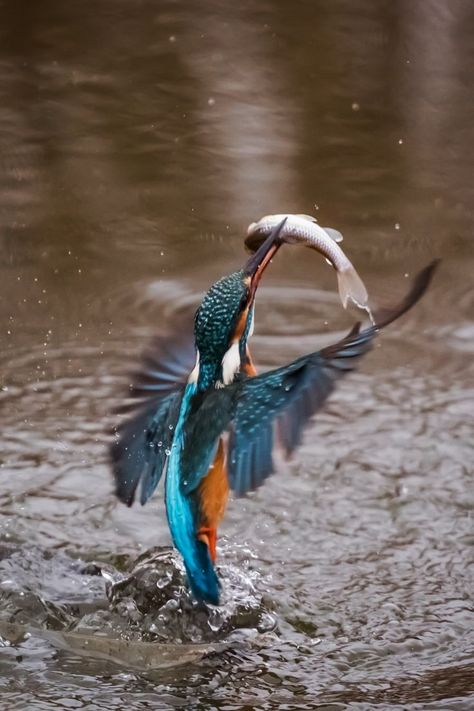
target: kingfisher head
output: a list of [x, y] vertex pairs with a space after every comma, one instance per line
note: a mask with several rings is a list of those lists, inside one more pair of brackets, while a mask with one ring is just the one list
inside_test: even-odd
[[286, 219], [285, 217], [273, 230], [266, 240], [250, 258], [242, 269], [220, 279], [209, 289], [196, 313], [194, 329], [197, 358], [196, 366], [190, 376], [190, 382], [197, 382], [199, 389], [206, 389], [212, 385], [223, 386], [232, 382], [247, 360], [247, 341], [252, 332], [255, 294], [263, 272], [281, 244], [279, 236]]

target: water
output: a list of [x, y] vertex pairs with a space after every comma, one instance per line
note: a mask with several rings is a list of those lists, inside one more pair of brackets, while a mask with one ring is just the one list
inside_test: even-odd
[[[10, 709], [301, 709], [471, 709], [474, 705], [474, 630], [472, 606], [473, 345], [474, 341], [473, 162], [473, 9], [467, 1], [409, 3], [339, 2], [200, 4], [97, 0], [91, 13], [83, 5], [49, 0], [35, 5], [3, 1], [0, 5], [0, 326], [1, 422], [0, 563], [0, 708]], [[405, 291], [408, 277], [436, 255], [444, 260], [432, 288], [415, 310], [387, 330], [358, 373], [348, 378], [312, 424], [298, 453], [256, 495], [231, 503], [222, 531], [218, 560], [225, 598], [221, 610], [199, 609], [186, 592], [180, 560], [170, 550], [161, 491], [148, 506], [126, 509], [114, 500], [107, 458], [108, 429], [127, 382], [127, 372], [150, 339], [195, 305], [212, 281], [242, 264], [245, 226], [265, 213], [308, 212], [345, 234], [345, 247], [377, 303], [392, 302]], [[278, 255], [259, 289], [254, 354], [260, 368], [277, 365], [334, 340], [352, 321], [338, 303], [334, 273], [314, 254], [294, 248]]]

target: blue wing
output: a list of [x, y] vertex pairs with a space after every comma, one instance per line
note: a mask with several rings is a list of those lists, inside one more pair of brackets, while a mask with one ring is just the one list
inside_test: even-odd
[[258, 487], [274, 471], [272, 453], [275, 424], [283, 447], [289, 455], [300, 442], [304, 427], [308, 420], [323, 404], [334, 388], [337, 381], [356, 367], [361, 357], [369, 351], [379, 330], [399, 317], [415, 304], [427, 289], [438, 263], [436, 260], [418, 274], [409, 292], [397, 308], [380, 310], [376, 315], [376, 325], [361, 331], [359, 323], [341, 341], [318, 352], [304, 356], [283, 367], [243, 381], [240, 385], [230, 431], [228, 455], [228, 472], [230, 486], [238, 496]]
[[161, 398], [153, 398], [149, 404], [143, 406], [127, 421], [118, 427], [110, 450], [117, 497], [129, 506], [133, 503], [138, 485], [141, 480], [141, 489], [140, 500], [142, 504], [146, 503], [159, 482], [167, 460], [166, 453], [171, 447], [183, 392], [183, 386]]
[[275, 422], [278, 429], [279, 438], [286, 452], [291, 453], [300, 442], [304, 426], [308, 420], [322, 405], [332, 391], [338, 379], [355, 368], [360, 358], [369, 350], [377, 329], [373, 327], [360, 332], [358, 324], [344, 339], [334, 346], [300, 358], [286, 366], [247, 380], [242, 386], [234, 418], [229, 441], [228, 464], [229, 484], [238, 496], [258, 487], [274, 470], [272, 455]]
[[273, 472], [272, 452], [274, 440], [274, 426], [277, 421], [282, 443], [289, 454], [300, 441], [303, 427], [308, 419], [322, 404], [332, 390], [337, 379], [354, 368], [360, 357], [369, 350], [371, 341], [377, 332], [374, 327], [361, 332], [357, 324], [347, 337], [335, 345], [321, 351], [304, 356], [281, 368], [253, 377], [239, 380], [224, 388], [208, 390], [201, 402], [194, 401], [194, 410], [190, 410], [183, 432], [184, 447], [181, 464], [181, 491], [188, 495], [196, 489], [208, 470], [220, 435], [225, 430], [229, 430], [227, 465], [230, 486], [239, 496], [256, 488]]
[[117, 497], [129, 506], [133, 503], [137, 487], [141, 481], [140, 501], [142, 505], [150, 498], [162, 475], [167, 459], [166, 453], [171, 447], [173, 440], [186, 380], [195, 363], [195, 351], [191, 319], [185, 319], [173, 336], [156, 338], [151, 348], [144, 356], [142, 369], [137, 373], [129, 393], [132, 401], [121, 408], [120, 412], [131, 412], [130, 418], [117, 427], [110, 450]]
[[183, 430], [182, 482], [181, 487], [183, 493], [188, 495], [195, 490], [207, 472], [219, 437], [226, 429], [230, 432], [227, 464], [230, 486], [239, 495], [256, 488], [273, 472], [272, 454], [275, 424], [284, 448], [288, 454], [300, 443], [304, 427], [308, 420], [322, 405], [333, 390], [338, 379], [355, 368], [362, 356], [370, 350], [371, 344], [378, 331], [403, 314], [416, 303], [428, 287], [438, 262], [434, 262], [418, 274], [409, 292], [397, 307], [379, 311], [376, 315], [376, 325], [361, 331], [358, 323], [342, 341], [317, 352], [304, 356], [281, 368], [250, 378], [242, 378], [224, 388], [207, 390], [200, 399], [196, 397]]

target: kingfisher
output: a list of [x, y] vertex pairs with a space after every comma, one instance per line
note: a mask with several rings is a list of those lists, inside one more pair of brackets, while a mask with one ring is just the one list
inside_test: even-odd
[[130, 418], [116, 428], [111, 454], [116, 496], [130, 507], [138, 491], [141, 505], [149, 500], [165, 471], [165, 504], [172, 541], [182, 556], [191, 591], [198, 602], [219, 605], [220, 585], [215, 569], [217, 530], [225, 512], [230, 490], [237, 496], [243, 496], [259, 487], [274, 470], [273, 450], [277, 440], [286, 455], [291, 454], [301, 441], [304, 426], [329, 396], [339, 379], [354, 369], [362, 357], [369, 351], [378, 332], [413, 306], [427, 290], [437, 263], [433, 262], [418, 273], [408, 293], [397, 307], [376, 312], [374, 322], [363, 330], [358, 322], [343, 339], [316, 352], [304, 355], [281, 367], [257, 375], [249, 349], [249, 340], [253, 331], [255, 296], [263, 273], [283, 242], [279, 236], [285, 222], [284, 218], [240, 270], [222, 278], [210, 287], [197, 310], [194, 320], [194, 337], [180, 329], [166, 340], [158, 339], [131, 388], [134, 405]]

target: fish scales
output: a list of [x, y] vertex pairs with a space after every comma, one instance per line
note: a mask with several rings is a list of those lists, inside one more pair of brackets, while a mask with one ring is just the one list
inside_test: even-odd
[[368, 302], [368, 294], [366, 288], [351, 262], [337, 242], [342, 241], [342, 235], [331, 228], [324, 228], [318, 225], [313, 217], [307, 215], [287, 214], [276, 214], [266, 216], [248, 226], [245, 244], [251, 251], [255, 251], [263, 241], [282, 220], [287, 219], [280, 233], [280, 240], [285, 243], [305, 246], [314, 249], [323, 255], [336, 270], [340, 297], [344, 308], [348, 307], [350, 302], [370, 313]]

